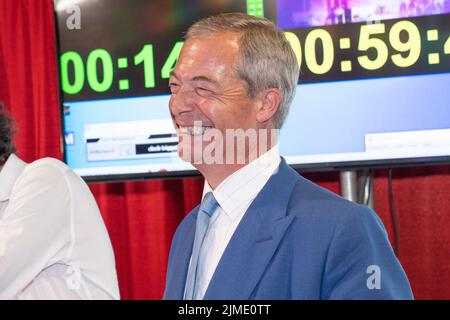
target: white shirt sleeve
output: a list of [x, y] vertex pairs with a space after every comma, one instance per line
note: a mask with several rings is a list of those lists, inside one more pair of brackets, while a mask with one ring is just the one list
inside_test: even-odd
[[69, 229], [71, 225], [71, 212], [73, 208], [69, 186], [63, 173], [60, 168], [44, 163], [38, 162], [27, 167], [17, 181], [12, 192], [8, 205], [0, 222], [0, 299], [13, 299], [47, 267], [59, 261], [63, 261], [70, 254], [71, 242]]

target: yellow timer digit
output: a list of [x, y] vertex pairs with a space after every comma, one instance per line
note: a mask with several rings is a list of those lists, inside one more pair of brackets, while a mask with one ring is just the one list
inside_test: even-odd
[[449, 36], [445, 43], [444, 48], [444, 53], [446, 54], [450, 54], [450, 36]]
[[388, 48], [384, 41], [380, 39], [372, 37], [373, 35], [384, 34], [385, 32], [385, 24], [371, 24], [369, 25], [362, 25], [360, 31], [359, 43], [358, 48], [361, 51], [366, 51], [372, 48], [376, 50], [377, 53], [375, 59], [371, 60], [368, 55], [358, 57], [358, 61], [363, 68], [369, 70], [375, 70], [379, 69], [384, 66], [388, 59]]
[[[390, 31], [389, 36], [389, 40], [392, 47], [396, 50], [400, 52], [409, 52], [405, 57], [400, 53], [392, 55], [392, 61], [396, 66], [404, 68], [409, 67], [415, 64], [418, 60], [420, 56], [421, 52], [421, 38], [419, 30], [415, 24], [409, 21], [399, 21], [393, 25]], [[406, 42], [402, 42], [400, 36], [402, 31], [407, 32], [408, 38]]]
[[[332, 68], [334, 61], [334, 48], [333, 41], [329, 32], [323, 29], [313, 29], [307, 36], [305, 42], [305, 60], [308, 67], [311, 72], [315, 74], [324, 74], [328, 72]], [[323, 52], [323, 60], [321, 64], [317, 61], [316, 49], [316, 41], [319, 40], [322, 42]]]
[[297, 59], [299, 69], [301, 69], [302, 59], [302, 53], [301, 44], [299, 38], [294, 33], [290, 32], [284, 32], [284, 35], [286, 39], [289, 43], [295, 54]]

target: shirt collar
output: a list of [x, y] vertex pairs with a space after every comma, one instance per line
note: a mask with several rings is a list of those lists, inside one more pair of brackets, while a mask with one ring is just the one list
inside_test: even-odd
[[[219, 185], [214, 191], [206, 180], [205, 181], [202, 199], [208, 192], [212, 192], [218, 203], [225, 213], [233, 219], [236, 218], [233, 214], [240, 215], [235, 209], [242, 205], [242, 198], [249, 201], [253, 200], [279, 165], [280, 161], [280, 157], [278, 143], [269, 150], [253, 161], [238, 170], [229, 176], [223, 181]], [[257, 179], [259, 177], [262, 179]]]
[[16, 181], [24, 169], [27, 164], [20, 159], [14, 154], [11, 154], [0, 172], [0, 202], [9, 200], [12, 190]]

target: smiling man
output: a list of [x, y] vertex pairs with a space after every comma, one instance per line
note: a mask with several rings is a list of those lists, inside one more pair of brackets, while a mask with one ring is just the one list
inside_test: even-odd
[[209, 17], [194, 24], [187, 32], [186, 40], [170, 80], [171, 96], [169, 108], [180, 140], [178, 148], [181, 157], [194, 165], [205, 178], [203, 201], [180, 224], [173, 239], [168, 266], [165, 299], [411, 299], [412, 295], [407, 278], [389, 243], [386, 232], [379, 218], [368, 208], [351, 203], [301, 177], [280, 158], [276, 135], [287, 115], [296, 87], [299, 73], [297, 60], [283, 34], [269, 21], [237, 13]]

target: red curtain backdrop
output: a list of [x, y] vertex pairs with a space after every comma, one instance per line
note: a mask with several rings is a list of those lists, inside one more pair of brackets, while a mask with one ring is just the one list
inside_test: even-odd
[[[52, 0], [0, 0], [0, 97], [15, 118], [19, 130], [16, 139], [20, 157], [27, 161], [49, 156], [62, 159], [61, 144], [55, 30]], [[168, 254], [173, 233], [184, 215], [199, 202], [203, 183], [201, 177], [188, 179], [160, 180], [90, 185], [101, 210], [113, 244], [122, 298], [127, 299], [160, 299], [163, 293]], [[395, 169], [393, 187], [398, 215], [400, 240], [400, 259], [408, 275], [416, 298], [421, 299], [450, 299], [450, 165]], [[392, 223], [389, 212], [387, 170], [377, 170], [375, 182], [376, 210], [382, 219], [392, 240]], [[339, 192], [338, 173], [305, 174], [306, 177], [335, 192]]]

